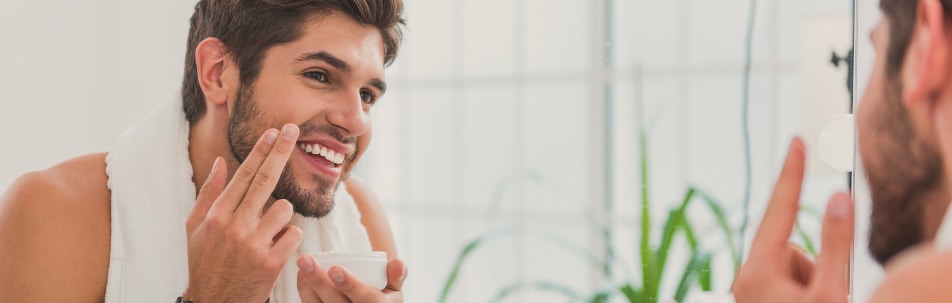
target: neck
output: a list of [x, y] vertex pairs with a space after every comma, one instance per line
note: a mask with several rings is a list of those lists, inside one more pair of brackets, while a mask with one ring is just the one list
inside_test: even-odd
[[947, 209], [950, 203], [949, 197], [943, 187], [942, 189], [928, 193], [928, 194], [921, 196], [927, 203], [923, 205], [921, 217], [921, 224], [923, 239], [926, 240], [933, 240], [938, 232], [938, 230], [942, 223]]
[[227, 121], [216, 121], [216, 115], [210, 111], [214, 110], [209, 108], [205, 115], [198, 121], [192, 124], [189, 131], [189, 156], [193, 172], [193, 181], [195, 188], [197, 194], [209, 175], [216, 157], [222, 156], [226, 162], [229, 170], [228, 175], [233, 175], [239, 164], [231, 153], [227, 139]]
[[935, 126], [935, 138], [938, 143], [937, 148], [942, 162], [943, 170], [939, 183], [941, 187], [929, 195], [929, 202], [924, 206], [922, 216], [922, 226], [924, 239], [934, 239], [944, 219], [946, 211], [950, 203], [949, 189], [952, 188], [952, 184], [950, 178], [944, 177], [952, 175], [952, 102], [947, 102], [950, 100], [943, 100], [944, 102], [935, 102], [933, 109], [931, 119]]

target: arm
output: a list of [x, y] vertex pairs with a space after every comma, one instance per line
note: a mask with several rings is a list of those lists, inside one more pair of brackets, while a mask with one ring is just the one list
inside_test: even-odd
[[385, 251], [388, 255], [388, 259], [394, 259], [398, 257], [395, 241], [386, 214], [375, 193], [359, 178], [355, 176], [351, 176], [346, 182], [346, 188], [348, 192], [353, 198], [361, 215], [361, 222], [367, 230], [373, 251]]
[[18, 179], [0, 199], [0, 302], [103, 302], [108, 271], [110, 236], [110, 216], [109, 193], [105, 182], [104, 153], [76, 159], [57, 166], [46, 171], [27, 174]]
[[887, 267], [885, 278], [871, 299], [869, 303], [904, 302], [952, 302], [952, 290], [949, 286], [948, 273], [952, 271], [952, 251], [939, 252], [929, 248], [924, 247], [901, 255]]

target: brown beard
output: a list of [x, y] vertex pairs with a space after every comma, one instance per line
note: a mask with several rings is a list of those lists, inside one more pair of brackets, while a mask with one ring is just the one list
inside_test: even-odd
[[[353, 166], [356, 152], [350, 158], [345, 160], [340, 180], [336, 181], [327, 179], [317, 174], [311, 175], [312, 180], [319, 184], [318, 188], [307, 189], [296, 182], [289, 162], [285, 167], [271, 196], [275, 199], [286, 199], [291, 203], [295, 212], [306, 217], [319, 218], [327, 215], [334, 208], [334, 195], [339, 187], [340, 182], [346, 180]], [[250, 153], [267, 123], [256, 106], [256, 102], [252, 99], [253, 91], [243, 86], [239, 88], [236, 98], [234, 111], [229, 120], [228, 129], [228, 138], [231, 151], [237, 162], [243, 162]], [[321, 133], [332, 137], [343, 143], [352, 143], [356, 145], [356, 138], [345, 138], [336, 127], [329, 125], [318, 126], [309, 124], [299, 125], [301, 136]]]
[[869, 251], [880, 264], [884, 264], [904, 250], [920, 243], [924, 240], [922, 223], [924, 207], [932, 201], [927, 201], [928, 194], [939, 189], [942, 165], [942, 160], [937, 152], [924, 143], [914, 130], [905, 107], [901, 105], [902, 86], [897, 79], [889, 79], [884, 89], [884, 105], [871, 116], [881, 121], [873, 127], [876, 153], [880, 157], [862, 157], [872, 196], [872, 210], [870, 231]]

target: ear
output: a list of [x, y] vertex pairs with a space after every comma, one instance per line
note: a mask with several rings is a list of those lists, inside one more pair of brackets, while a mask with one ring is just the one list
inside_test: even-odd
[[228, 53], [224, 43], [217, 38], [207, 38], [200, 43], [196, 49], [195, 56], [198, 79], [198, 81], [207, 101], [217, 106], [225, 104], [237, 83], [236, 69]]
[[950, 61], [950, 44], [952, 40], [949, 35], [952, 33], [947, 26], [946, 18], [942, 4], [937, 0], [919, 0], [915, 25], [909, 47], [907, 64], [916, 67], [907, 74], [907, 89], [903, 98], [904, 103], [931, 102], [941, 91], [945, 89], [949, 74], [952, 69], [949, 65]]

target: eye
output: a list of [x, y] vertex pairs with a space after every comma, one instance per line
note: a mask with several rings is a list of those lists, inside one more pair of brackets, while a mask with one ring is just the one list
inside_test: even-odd
[[367, 104], [373, 105], [376, 101], [374, 94], [369, 91], [364, 90], [360, 92], [360, 97], [362, 101], [363, 102]]
[[303, 75], [308, 78], [324, 83], [328, 82], [328, 77], [326, 73], [319, 71], [308, 71], [310, 72], [305, 72]]

